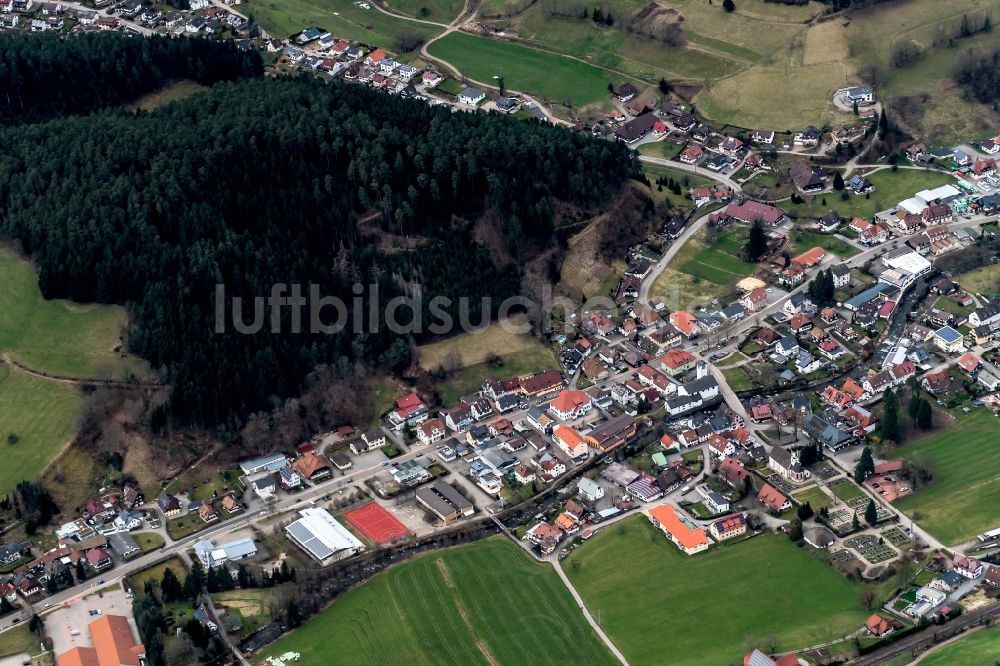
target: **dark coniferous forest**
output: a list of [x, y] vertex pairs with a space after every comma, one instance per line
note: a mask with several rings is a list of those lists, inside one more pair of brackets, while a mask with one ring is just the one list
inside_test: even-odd
[[245, 77], [258, 76], [263, 72], [260, 56], [256, 51], [240, 51], [232, 41], [169, 38], [161, 36], [146, 38], [130, 38], [110, 33], [90, 33], [67, 39], [55, 34], [40, 33], [27, 36], [0, 35], [0, 122], [7, 124], [35, 122], [69, 114], [83, 114], [129, 102], [173, 79], [190, 79], [205, 85]]
[[[287, 319], [282, 334], [214, 333], [214, 285], [224, 282], [228, 296], [267, 296], [273, 282], [316, 284], [324, 294], [351, 298], [351, 284], [379, 282], [383, 302], [409, 283], [420, 282], [426, 294], [506, 297], [518, 293], [522, 272], [516, 260], [500, 262], [470, 239], [467, 221], [486, 213], [503, 223], [502, 236], [512, 245], [549, 242], [556, 200], [590, 209], [609, 199], [635, 170], [634, 157], [620, 144], [591, 139], [565, 129], [482, 114], [455, 113], [357, 87], [304, 78], [292, 79], [255, 78], [225, 84], [146, 114], [116, 109], [0, 128], [0, 231], [36, 260], [45, 297], [127, 304], [131, 314], [130, 348], [164, 370], [172, 386], [172, 413], [193, 422], [234, 426], [249, 412], [270, 407], [269, 398], [294, 395], [314, 365], [344, 356], [373, 365], [404, 365], [406, 348], [384, 327], [362, 336], [290, 334]], [[88, 72], [81, 99], [92, 108], [129, 100], [165, 80], [185, 75], [207, 82], [257, 73], [260, 61], [234, 53], [230, 61], [196, 40], [148, 40], [104, 36], [25, 47], [34, 37], [5, 41], [3, 81], [46, 57], [48, 71], [85, 66]], [[76, 75], [57, 75], [59, 86], [15, 85], [4, 108], [24, 121], [83, 110], [68, 107]], [[386, 238], [421, 238], [413, 247], [387, 250], [381, 242]], [[138, 69], [126, 87], [117, 77]]]

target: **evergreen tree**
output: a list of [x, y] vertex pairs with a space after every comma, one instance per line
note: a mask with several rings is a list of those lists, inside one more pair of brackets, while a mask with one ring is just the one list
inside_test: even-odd
[[898, 411], [899, 407], [898, 401], [894, 392], [890, 389], [884, 394], [884, 410], [880, 429], [883, 440], [900, 441], [900, 428]]
[[240, 564], [237, 573], [237, 579], [239, 587], [243, 589], [249, 588], [252, 577], [245, 564]]
[[194, 559], [190, 570], [185, 578], [183, 590], [185, 598], [192, 601], [200, 595], [207, 582], [207, 577], [203, 568], [199, 560]]
[[727, 12], [733, 12], [736, 8], [735, 4], [733, 0], [724, 0], [722, 5], [724, 10]]
[[860, 484], [864, 482], [874, 471], [874, 462], [870, 447], [865, 446], [862, 451], [859, 461], [855, 466], [854, 479]]
[[838, 169], [835, 173], [832, 183], [832, 186], [835, 191], [842, 191], [845, 187], [845, 183], [841, 173]]
[[747, 261], [755, 261], [761, 257], [767, 250], [767, 236], [762, 223], [760, 220], [754, 220], [750, 228], [747, 241], [744, 250], [744, 254]]
[[878, 122], [878, 135], [880, 139], [884, 139], [888, 132], [888, 123], [885, 108], [883, 107], [880, 114]]
[[915, 422], [918, 428], [923, 431], [927, 431], [933, 429], [933, 415], [931, 403], [926, 399], [920, 399], [918, 409], [917, 409]]
[[866, 523], [867, 523], [871, 526], [875, 526], [877, 522], [878, 512], [875, 503], [873, 499], [871, 499], [866, 507], [864, 515]]
[[81, 583], [86, 580], [86, 569], [82, 558], [77, 560], [75, 567], [75, 570], [77, 583]]
[[184, 597], [184, 588], [172, 569], [168, 567], [164, 572], [160, 582], [160, 587], [162, 598], [164, 603], [168, 603], [179, 600]]
[[804, 521], [810, 518], [814, 515], [814, 511], [808, 501], [797, 508], [797, 515], [800, 521]]
[[288, 602], [286, 613], [286, 617], [289, 628], [294, 628], [300, 626], [302, 619], [300, 610], [296, 601], [293, 599]]
[[797, 543], [802, 540], [803, 537], [802, 524], [800, 520], [796, 518], [791, 521], [786, 529], [786, 531], [790, 540]]

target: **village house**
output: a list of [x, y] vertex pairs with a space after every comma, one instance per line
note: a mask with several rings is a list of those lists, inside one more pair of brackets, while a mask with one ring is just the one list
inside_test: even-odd
[[748, 528], [746, 519], [743, 514], [736, 513], [719, 519], [712, 522], [709, 526], [709, 534], [717, 541], [721, 541], [731, 539], [746, 534]]
[[447, 433], [446, 427], [444, 421], [439, 418], [434, 418], [426, 421], [419, 426], [417, 430], [417, 436], [418, 440], [421, 444], [428, 445], [435, 443], [443, 439]]
[[791, 501], [784, 495], [769, 484], [765, 483], [763, 487], [757, 495], [757, 499], [761, 502], [763, 506], [771, 512], [777, 514], [781, 513], [792, 507]]

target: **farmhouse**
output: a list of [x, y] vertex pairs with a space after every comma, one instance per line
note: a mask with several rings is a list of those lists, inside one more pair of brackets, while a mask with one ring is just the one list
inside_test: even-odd
[[728, 205], [723, 212], [724, 216], [733, 218], [744, 223], [750, 224], [758, 220], [772, 227], [785, 219], [785, 214], [782, 210], [766, 204], [751, 200], [748, 200], [742, 203], [733, 203]]
[[820, 191], [825, 187], [826, 170], [814, 167], [806, 160], [799, 160], [790, 169], [789, 174], [794, 184], [801, 192], [806, 193]]
[[616, 137], [621, 140], [627, 143], [633, 143], [643, 137], [650, 132], [657, 121], [653, 114], [644, 114], [626, 123], [615, 130]]
[[706, 550], [709, 546], [709, 540], [704, 531], [693, 527], [679, 515], [676, 509], [671, 505], [661, 505], [650, 509], [649, 514], [650, 521], [668, 537], [683, 552], [690, 555]]
[[622, 444], [636, 433], [636, 421], [630, 414], [622, 414], [606, 421], [586, 434], [586, 440], [589, 446], [599, 453], [605, 453]]

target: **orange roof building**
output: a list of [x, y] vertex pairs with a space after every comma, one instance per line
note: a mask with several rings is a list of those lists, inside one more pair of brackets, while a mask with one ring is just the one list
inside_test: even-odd
[[583, 391], [574, 389], [568, 389], [560, 392], [549, 404], [549, 411], [559, 419], [564, 421], [573, 419], [581, 416], [591, 410], [593, 405], [592, 399], [588, 394]]
[[681, 517], [672, 505], [660, 505], [649, 510], [649, 517], [652, 523], [658, 528], [683, 552], [690, 555], [706, 550], [709, 546], [710, 542], [707, 536], [703, 530], [690, 527]]
[[321, 478], [332, 474], [332, 470], [327, 459], [314, 453], [307, 453], [293, 463], [292, 469], [303, 478], [310, 480]]
[[694, 336], [697, 331], [697, 318], [692, 314], [685, 311], [673, 311], [669, 316], [669, 322], [685, 336], [689, 338]]
[[119, 615], [104, 615], [88, 625], [93, 647], [76, 647], [57, 656], [57, 666], [139, 666], [145, 655], [145, 646], [136, 643], [127, 619]]
[[805, 268], [809, 268], [818, 264], [825, 258], [826, 254], [825, 249], [818, 247], [814, 247], [797, 256], [793, 260], [793, 262]]
[[588, 444], [585, 438], [572, 427], [560, 424], [553, 431], [553, 440], [559, 448], [574, 460], [578, 460], [585, 459], [589, 454]]
[[892, 622], [877, 614], [873, 614], [866, 620], [866, 628], [872, 636], [879, 637], [891, 632], [894, 628]]

